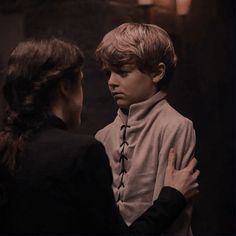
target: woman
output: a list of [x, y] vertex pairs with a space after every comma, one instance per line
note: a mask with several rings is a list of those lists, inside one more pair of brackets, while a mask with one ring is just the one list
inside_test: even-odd
[[9, 106], [7, 117], [3, 130], [0, 134], [0, 158], [2, 171], [1, 178], [1, 196], [3, 196], [1, 211], [4, 222], [4, 231], [16, 233], [91, 233], [95, 234], [108, 233], [158, 233], [162, 231], [178, 216], [185, 205], [185, 199], [191, 198], [199, 190], [196, 182], [198, 171], [193, 172], [196, 163], [195, 159], [188, 168], [182, 171], [175, 171], [173, 167], [174, 159], [170, 159], [170, 163], [165, 184], [171, 187], [164, 187], [159, 197], [147, 211], [129, 227], [125, 225], [116, 206], [111, 186], [112, 180], [111, 172], [106, 154], [102, 145], [91, 137], [76, 134], [69, 132], [79, 125], [83, 99], [82, 85], [83, 75], [82, 71], [83, 57], [79, 48], [72, 44], [54, 38], [47, 40], [30, 40], [19, 44], [11, 54], [6, 72], [6, 82], [4, 88], [4, 95]]

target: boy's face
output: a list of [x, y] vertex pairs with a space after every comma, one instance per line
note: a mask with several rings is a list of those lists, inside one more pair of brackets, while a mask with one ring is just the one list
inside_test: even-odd
[[129, 65], [125, 65], [120, 68], [120, 70], [107, 70], [108, 81], [108, 85], [111, 93], [115, 100], [118, 106], [123, 109], [129, 109], [130, 105], [141, 102], [153, 96], [156, 92], [156, 88], [155, 84], [152, 79], [151, 75], [145, 74], [140, 71], [137, 67]]

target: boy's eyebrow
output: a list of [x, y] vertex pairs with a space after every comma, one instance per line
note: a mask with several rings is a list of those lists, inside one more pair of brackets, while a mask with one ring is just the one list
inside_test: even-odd
[[133, 70], [136, 66], [132, 64], [125, 64], [120, 67], [122, 69]]
[[102, 67], [104, 68], [100, 69], [104, 72], [110, 71], [119, 72], [126, 71], [124, 72], [129, 72], [136, 68], [136, 65], [132, 64], [125, 64], [121, 65], [107, 65]]
[[131, 70], [135, 68], [136, 66], [133, 64], [120, 64], [118, 65], [110, 66], [110, 68], [114, 68], [120, 70]]

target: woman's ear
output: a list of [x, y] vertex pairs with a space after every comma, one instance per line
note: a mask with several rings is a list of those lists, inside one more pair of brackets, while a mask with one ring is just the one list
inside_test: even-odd
[[69, 80], [61, 80], [59, 83], [59, 88], [58, 86], [59, 93], [62, 97], [66, 98], [70, 95], [71, 91], [71, 85]]
[[153, 73], [153, 75], [152, 79], [155, 84], [157, 84], [162, 78], [163, 80], [163, 78], [165, 74], [166, 68], [165, 64], [161, 62], [161, 64], [160, 62], [157, 66], [157, 69], [155, 73]]

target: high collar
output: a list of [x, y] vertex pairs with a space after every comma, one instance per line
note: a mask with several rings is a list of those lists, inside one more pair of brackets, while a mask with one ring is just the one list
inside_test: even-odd
[[134, 104], [133, 104], [130, 106], [128, 114], [124, 114], [120, 108], [118, 111], [118, 116], [124, 124], [131, 124], [131, 123], [139, 121], [145, 118], [148, 112], [158, 103], [166, 97], [166, 93], [164, 91], [160, 91], [148, 99], [144, 101]]
[[65, 129], [66, 131], [67, 127], [67, 126], [65, 122], [61, 119], [56, 116], [52, 115], [50, 115], [46, 121], [45, 124], [46, 127], [53, 127], [61, 129]]

